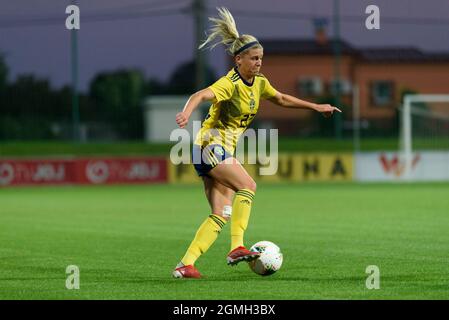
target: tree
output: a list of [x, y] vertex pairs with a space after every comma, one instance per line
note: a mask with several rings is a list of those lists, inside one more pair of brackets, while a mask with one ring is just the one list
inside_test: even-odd
[[[182, 64], [177, 67], [171, 76], [169, 81], [167, 85], [167, 92], [170, 94], [191, 94], [196, 91], [195, 84], [195, 61], [191, 61]], [[206, 77], [205, 75], [206, 86], [210, 85], [218, 79], [212, 69], [208, 65], [206, 68]]]
[[144, 96], [145, 80], [141, 72], [137, 70], [117, 70], [119, 71], [98, 74], [93, 80], [90, 85], [89, 93], [104, 120], [111, 123], [122, 137], [131, 139], [143, 137], [143, 125], [141, 104]]
[[60, 106], [56, 102], [48, 80], [44, 79], [38, 79], [34, 76], [30, 74], [19, 75], [14, 83], [8, 84], [0, 98], [0, 114], [2, 114], [0, 126], [1, 128], [0, 137], [10, 139], [41, 139], [52, 138], [51, 127], [51, 123], [57, 119]]
[[144, 91], [145, 95], [164, 95], [168, 93], [167, 86], [168, 88], [168, 86], [159, 80], [154, 78], [150, 78], [147, 82]]
[[8, 74], [8, 68], [5, 62], [4, 54], [0, 53], [0, 95], [6, 89]]

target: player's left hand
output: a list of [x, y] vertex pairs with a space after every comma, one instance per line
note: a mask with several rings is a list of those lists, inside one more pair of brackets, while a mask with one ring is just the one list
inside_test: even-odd
[[341, 113], [342, 111], [336, 107], [333, 106], [329, 104], [318, 104], [317, 107], [317, 111], [321, 113], [322, 113], [323, 116], [327, 118], [332, 116], [333, 112], [336, 111]]

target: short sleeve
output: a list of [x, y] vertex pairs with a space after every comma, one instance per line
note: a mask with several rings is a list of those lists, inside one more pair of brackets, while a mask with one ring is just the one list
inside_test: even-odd
[[231, 80], [226, 77], [222, 77], [209, 87], [214, 93], [215, 94], [215, 98], [214, 102], [219, 102], [223, 101], [228, 100], [232, 97], [234, 90], [234, 85]]
[[261, 98], [265, 99], [269, 99], [275, 96], [277, 92], [276, 89], [273, 88], [267, 78], [264, 77], [262, 80], [264, 83], [262, 86], [262, 89]]

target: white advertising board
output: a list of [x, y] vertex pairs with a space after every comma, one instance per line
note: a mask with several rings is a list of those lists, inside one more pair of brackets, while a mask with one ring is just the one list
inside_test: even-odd
[[444, 181], [449, 180], [449, 152], [445, 151], [424, 151], [422, 152], [414, 152], [411, 171], [409, 179], [404, 175], [405, 161], [399, 152], [364, 152], [355, 154], [355, 180], [360, 181], [403, 181], [407, 180], [416, 181]]

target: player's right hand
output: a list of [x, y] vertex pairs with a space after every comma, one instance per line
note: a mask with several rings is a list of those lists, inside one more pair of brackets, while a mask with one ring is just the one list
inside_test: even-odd
[[180, 128], [184, 128], [187, 125], [189, 118], [184, 112], [181, 112], [176, 115], [176, 122]]

